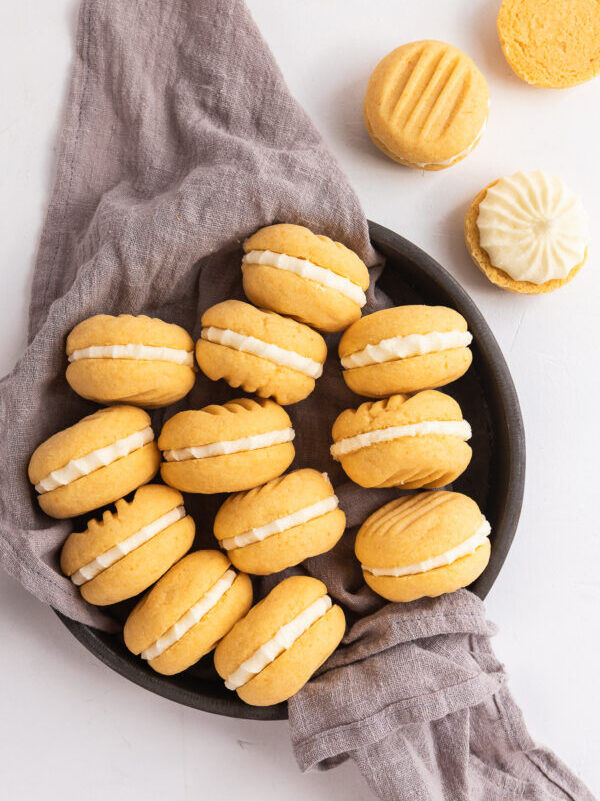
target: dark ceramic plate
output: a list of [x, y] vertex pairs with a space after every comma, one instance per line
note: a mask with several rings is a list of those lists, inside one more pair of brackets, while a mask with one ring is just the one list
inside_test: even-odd
[[[454, 483], [453, 488], [474, 498], [492, 525], [491, 559], [485, 571], [470, 588], [482, 599], [486, 596], [499, 573], [512, 542], [522, 506], [525, 469], [525, 442], [520, 408], [510, 373], [497, 343], [479, 310], [458, 283], [434, 260], [410, 242], [380, 225], [369, 223], [373, 246], [386, 257], [386, 267], [377, 285], [398, 305], [418, 303], [452, 306], [464, 316], [474, 337], [472, 366], [465, 376], [445, 389], [459, 401], [465, 418], [471, 422], [473, 458], [468, 470]], [[226, 689], [214, 670], [210, 656], [183, 673], [169, 678], [156, 674], [139, 659], [128, 652], [120, 636], [103, 633], [59, 615], [63, 623], [84, 646], [113, 670], [150, 691], [193, 708], [227, 716], [265, 720], [282, 719], [287, 716], [286, 704], [262, 708], [247, 706]]]

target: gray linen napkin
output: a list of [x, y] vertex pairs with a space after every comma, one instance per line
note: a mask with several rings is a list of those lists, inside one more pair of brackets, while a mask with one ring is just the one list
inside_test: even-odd
[[[73, 526], [85, 525], [85, 520], [56, 522], [41, 514], [25, 475], [30, 452], [45, 438], [96, 408], [75, 395], [64, 381], [66, 333], [79, 321], [95, 313], [147, 313], [182, 325], [198, 338], [201, 311], [227, 297], [241, 297], [240, 242], [254, 229], [277, 220], [305, 224], [349, 245], [373, 268], [367, 313], [387, 303], [374, 286], [379, 270], [360, 203], [306, 115], [289, 94], [281, 76], [242, 2], [229, 0], [84, 0], [80, 12], [75, 63], [57, 155], [56, 178], [34, 272], [27, 351], [0, 385], [0, 416], [9, 435], [0, 439], [0, 563], [38, 598], [77, 620], [110, 630], [112, 619], [81, 601], [78, 591], [58, 570], [59, 547]], [[530, 749], [528, 739], [501, 740], [495, 731], [505, 718], [500, 671], [489, 649], [479, 602], [467, 591], [449, 598], [400, 608], [385, 604], [363, 585], [350, 530], [332, 553], [306, 561], [305, 570], [325, 580], [330, 591], [345, 606], [351, 626], [344, 646], [290, 705], [292, 736], [301, 767], [329, 766], [351, 754], [381, 797], [467, 799], [467, 790], [483, 771], [513, 791], [511, 771], [521, 776], [513, 797], [563, 799], [563, 791], [546, 789], [550, 775], [557, 786], [574, 787], [568, 798], [589, 799], [583, 787], [545, 751], [538, 772], [514, 768], [514, 753]], [[396, 493], [363, 490], [345, 481], [341, 470], [329, 457], [327, 430], [339, 411], [358, 402], [342, 381], [335, 353], [336, 337], [329, 337], [330, 356], [313, 396], [289, 409], [297, 433], [295, 467], [310, 466], [329, 472], [352, 527]], [[174, 412], [236, 397], [240, 393], [201, 377], [186, 400], [151, 415], [156, 432]], [[223, 496], [186, 497], [186, 504], [198, 523], [197, 547], [214, 547], [210, 525]], [[487, 703], [497, 710], [489, 719], [480, 714], [466, 739], [470, 706]], [[280, 576], [256, 583], [257, 596], [269, 589]]]

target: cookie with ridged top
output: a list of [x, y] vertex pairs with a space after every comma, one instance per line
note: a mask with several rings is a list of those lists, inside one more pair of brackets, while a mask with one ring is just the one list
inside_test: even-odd
[[357, 409], [348, 409], [340, 414], [333, 425], [331, 453], [341, 464], [348, 477], [363, 487], [435, 488], [445, 486], [457, 478], [468, 466], [472, 453], [467, 441], [471, 435], [471, 429], [467, 421], [463, 420], [461, 409], [454, 399], [438, 391], [428, 389], [413, 396], [395, 395], [382, 401], [364, 403]]

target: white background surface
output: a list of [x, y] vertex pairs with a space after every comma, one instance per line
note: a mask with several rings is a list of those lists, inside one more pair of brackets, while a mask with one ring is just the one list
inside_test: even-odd
[[[487, 601], [488, 614], [501, 628], [494, 647], [508, 668], [512, 687], [535, 739], [551, 747], [598, 793], [600, 789], [598, 672], [600, 621], [600, 528], [597, 517], [600, 389], [598, 346], [600, 279], [600, 242], [594, 242], [588, 264], [571, 285], [548, 297], [518, 297], [494, 288], [474, 269], [464, 250], [461, 218], [478, 189], [502, 174], [539, 167], [561, 175], [583, 198], [596, 233], [600, 216], [598, 145], [600, 138], [600, 79], [567, 91], [536, 90], [519, 81], [504, 62], [495, 33], [495, 15], [500, 0], [274, 0], [251, 0], [249, 4], [296, 97], [307, 109], [356, 188], [369, 217], [400, 232], [428, 251], [458, 278], [479, 305], [500, 342], [517, 385], [525, 421], [528, 450], [526, 498], [518, 534], [500, 578]], [[287, 724], [233, 721], [189, 710], [153, 696], [106, 669], [73, 640], [55, 617], [4, 574], [0, 574], [0, 768], [4, 797], [55, 799], [70, 789], [90, 799], [171, 798], [320, 799], [373, 798], [350, 764], [327, 774], [299, 774], [288, 742]], [[54, 143], [70, 64], [77, 0], [7, 0], [0, 4], [0, 373], [8, 371], [23, 349], [31, 269], [50, 184]], [[492, 106], [489, 128], [480, 146], [461, 164], [438, 174], [406, 170], [385, 159], [369, 144], [361, 118], [362, 97], [370, 71], [386, 52], [403, 42], [423, 38], [446, 39], [470, 53], [490, 83]]]

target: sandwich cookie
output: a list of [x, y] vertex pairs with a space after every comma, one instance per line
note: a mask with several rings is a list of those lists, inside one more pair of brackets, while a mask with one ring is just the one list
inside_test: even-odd
[[72, 533], [67, 539], [61, 552], [61, 570], [79, 587], [84, 600], [97, 605], [113, 604], [134, 596], [147, 589], [190, 549], [193, 543], [195, 531], [194, 521], [185, 511], [181, 494], [172, 488], [154, 484], [139, 487], [131, 503], [122, 498], [116, 502], [116, 512], [105, 510], [102, 519], [91, 519], [85, 531]]
[[331, 450], [332, 457], [339, 461], [349, 478], [362, 487], [438, 488], [447, 485], [464, 472], [473, 454], [467, 441], [471, 436], [471, 426], [463, 419], [460, 407], [454, 399], [438, 391], [428, 390], [412, 396], [394, 395], [382, 401], [364, 403], [356, 410], [349, 409], [341, 413], [334, 423], [332, 433], [334, 441]]
[[205, 493], [233, 492], [252, 488], [281, 475], [293, 461], [295, 451], [292, 443], [295, 433], [289, 417], [282, 407], [271, 401], [242, 398], [220, 405], [210, 405], [202, 409], [180, 412], [168, 420], [163, 427], [158, 443], [162, 452], [161, 476], [167, 484], [185, 492]]
[[451, 166], [466, 157], [479, 142], [486, 128], [489, 110], [489, 93], [485, 78], [471, 59], [463, 52], [449, 44], [437, 41], [419, 41], [400, 46], [386, 56], [376, 67], [370, 78], [364, 102], [364, 119], [367, 130], [374, 143], [384, 154], [406, 166], [427, 170], [440, 170]]
[[561, 179], [538, 170], [530, 172], [519, 172], [511, 176], [498, 179], [480, 192], [473, 201], [466, 215], [464, 229], [467, 248], [475, 264], [491, 282], [504, 289], [514, 292], [528, 294], [543, 294], [557, 289], [572, 280], [586, 260], [590, 235], [588, 217], [579, 197], [566, 186]]
[[66, 374], [67, 382], [80, 396], [102, 404], [127, 403], [148, 408], [162, 407], [183, 398], [191, 389], [195, 381], [193, 340], [183, 328], [146, 315], [96, 315], [78, 324], [68, 335], [66, 349], [69, 364]]
[[236, 691], [241, 699], [250, 705], [265, 706], [283, 702], [299, 691], [317, 669], [334, 651], [344, 634], [345, 620], [341, 607], [332, 604], [325, 585], [317, 579], [301, 576], [292, 576], [282, 581], [260, 602], [253, 607], [243, 619], [239, 621], [219, 644], [214, 655], [215, 667], [228, 689]]
[[245, 572], [257, 575], [268, 575], [298, 564], [305, 559], [329, 551], [341, 537], [345, 528], [345, 515], [338, 505], [338, 499], [326, 474], [310, 469], [300, 469], [287, 474], [250, 491], [229, 496], [217, 513], [214, 523], [214, 532], [221, 548], [225, 550], [234, 565]]
[[339, 342], [339, 354], [346, 384], [355, 393], [369, 397], [386, 397], [395, 393], [407, 393], [444, 386], [462, 376], [468, 369], [473, 358], [469, 347], [473, 336], [468, 332], [466, 320], [457, 311], [441, 306], [407, 305], [378, 311], [361, 319], [348, 328]]
[[149, 416], [145, 411], [131, 406], [112, 406], [85, 417], [76, 424], [53, 435], [35, 450], [29, 462], [28, 475], [37, 492], [40, 505], [45, 513], [56, 518], [74, 517], [115, 501], [150, 481], [157, 472], [160, 458]]
[[322, 235], [315, 234], [306, 227], [290, 224], [278, 224], [262, 228], [245, 241], [242, 265], [244, 292], [254, 304], [293, 318], [323, 331], [332, 332], [342, 330], [361, 316], [361, 310], [367, 301], [365, 293], [369, 285], [369, 274], [365, 264], [356, 254], [342, 244]]
[[323, 338], [307, 326], [274, 313], [258, 309], [242, 301], [228, 300], [209, 308], [202, 316], [202, 332], [196, 346], [196, 357], [201, 370], [212, 380], [224, 379], [230, 386], [265, 397], [272, 397], [283, 405], [295, 403], [307, 397], [314, 389], [316, 379], [321, 376], [328, 349]]
[[216, 644], [249, 609], [252, 603], [252, 586], [249, 577], [234, 570], [226, 556], [216, 550], [202, 550], [189, 554], [173, 566], [141, 600], [128, 617], [124, 627], [124, 640], [128, 649], [145, 660], [158, 673], [172, 675], [187, 669], [212, 650]]
[[425, 596], [434, 597], [468, 586], [483, 572], [490, 558], [490, 526], [474, 501], [462, 494], [444, 491], [417, 494], [392, 501], [368, 517], [359, 530], [355, 546], [356, 555], [361, 564], [365, 581], [378, 594], [393, 602], [408, 602]]

